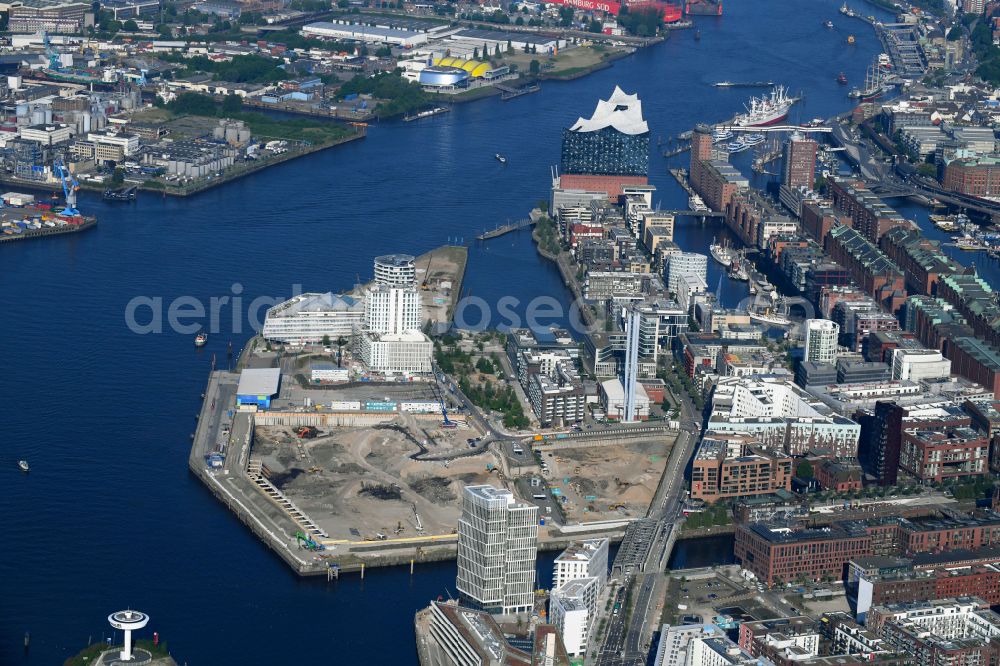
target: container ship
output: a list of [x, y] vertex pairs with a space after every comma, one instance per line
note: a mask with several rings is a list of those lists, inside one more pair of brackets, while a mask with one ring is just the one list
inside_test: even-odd
[[743, 127], [765, 126], [775, 124], [786, 118], [792, 105], [798, 100], [793, 97], [788, 97], [786, 89], [782, 86], [778, 86], [768, 95], [751, 98], [746, 114], [738, 115], [735, 119], [734, 124]]
[[723, 6], [721, 0], [687, 0], [684, 5], [684, 11], [686, 15], [698, 15], [721, 16], [723, 12]]

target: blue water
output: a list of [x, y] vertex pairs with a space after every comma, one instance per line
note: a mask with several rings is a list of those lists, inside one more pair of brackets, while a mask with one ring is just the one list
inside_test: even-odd
[[[81, 207], [102, 219], [97, 229], [75, 236], [4, 245], [0, 250], [0, 346], [3, 350], [0, 489], [5, 543], [0, 550], [0, 664], [55, 664], [107, 631], [106, 614], [128, 606], [144, 610], [181, 663], [286, 663], [305, 655], [354, 663], [373, 653], [378, 662], [413, 663], [412, 612], [454, 587], [453, 564], [422, 565], [412, 579], [405, 570], [370, 570], [364, 583], [352, 575], [334, 584], [296, 579], [185, 469], [189, 442], [212, 353], [222, 359], [229, 336], [238, 347], [250, 334], [240, 317], [241, 331], [213, 336], [202, 352], [193, 350], [190, 333], [134, 334], [125, 325], [125, 308], [135, 296], [164, 299], [240, 296], [245, 307], [257, 296], [285, 297], [299, 284], [304, 290], [340, 290], [370, 275], [372, 256], [386, 252], [420, 252], [521, 216], [547, 194], [549, 167], [558, 160], [560, 132], [618, 85], [640, 94], [654, 136], [674, 136], [700, 121], [722, 120], [739, 110], [749, 91], [714, 89], [714, 80], [775, 79], [806, 95], [796, 112], [803, 120], [849, 109], [844, 89], [833, 81], [840, 70], [857, 82], [879, 47], [870, 28], [836, 14], [837, 1], [729, 0], [724, 18], [697, 18], [702, 40], [686, 31], [582, 80], [543, 84], [543, 92], [504, 103], [494, 99], [458, 107], [452, 113], [422, 122], [373, 126], [367, 139], [266, 171], [184, 201], [144, 195], [136, 205], [108, 205], [85, 193]], [[489, 302], [512, 295], [524, 306], [534, 296], [566, 297], [556, 270], [535, 256], [528, 233], [472, 246], [465, 289]], [[651, 175], [664, 208], [684, 207], [686, 198], [654, 155]], [[683, 248], [704, 251], [720, 226], [680, 222], [676, 238]], [[746, 287], [725, 283], [724, 298], [734, 302]], [[33, 471], [25, 477], [13, 465], [17, 458], [29, 458]], [[31, 653], [21, 650], [24, 630], [31, 630]], [[510, 158], [505, 168], [491, 157], [498, 151]], [[831, 32], [820, 26], [829, 17], [839, 26]], [[712, 265], [708, 281], [714, 286], [719, 274]], [[848, 32], [858, 37], [854, 47], [845, 45]]]

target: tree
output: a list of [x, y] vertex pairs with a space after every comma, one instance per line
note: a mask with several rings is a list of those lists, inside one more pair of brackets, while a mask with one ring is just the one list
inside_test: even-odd
[[947, 34], [947, 41], [957, 41], [961, 39], [963, 34], [963, 31], [961, 27], [955, 24]]
[[115, 185], [121, 185], [124, 181], [124, 172], [122, 168], [116, 167], [113, 172], [111, 182]]
[[813, 478], [814, 472], [813, 466], [809, 461], [803, 460], [796, 466], [796, 476], [802, 479], [808, 479]]
[[243, 100], [239, 95], [233, 94], [229, 94], [225, 96], [222, 105], [222, 113], [230, 115], [238, 113], [242, 110], [243, 104]]
[[508, 38], [506, 52], [509, 54], [513, 54], [514, 50], [512, 45], [512, 41]]
[[536, 59], [532, 59], [529, 66], [529, 70], [530, 74], [534, 75], [538, 75], [540, 72], [540, 62]]
[[338, 349], [338, 367], [342, 367], [342, 351], [343, 347], [347, 344], [348, 340], [342, 336], [339, 336], [336, 341]]
[[933, 178], [937, 176], [937, 168], [933, 165], [925, 162], [918, 165], [917, 167], [917, 171], [921, 176]]
[[136, 32], [140, 29], [137, 24], [134, 20], [130, 19], [123, 22], [123, 30], [130, 32]]
[[324, 348], [325, 348], [329, 347], [331, 343], [331, 339], [329, 335], [327, 334], [323, 334], [321, 342]]

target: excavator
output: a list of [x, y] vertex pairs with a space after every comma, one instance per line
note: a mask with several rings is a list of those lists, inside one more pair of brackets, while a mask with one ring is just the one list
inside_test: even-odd
[[311, 551], [318, 551], [325, 550], [325, 546], [318, 543], [309, 536], [305, 535], [302, 531], [296, 531], [295, 537], [300, 546]]

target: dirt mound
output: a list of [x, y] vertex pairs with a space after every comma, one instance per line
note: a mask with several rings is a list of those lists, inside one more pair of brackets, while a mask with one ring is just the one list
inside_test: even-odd
[[409, 486], [418, 494], [432, 502], [438, 504], [445, 504], [453, 502], [457, 499], [457, 495], [450, 489], [451, 480], [436, 476], [429, 476], [409, 482]]
[[400, 487], [395, 484], [374, 484], [362, 482], [361, 488], [358, 492], [359, 495], [366, 495], [379, 500], [400, 500], [402, 496]]
[[281, 473], [271, 473], [268, 478], [277, 488], [281, 489], [292, 482], [306, 471], [299, 468], [290, 468], [287, 472]]

